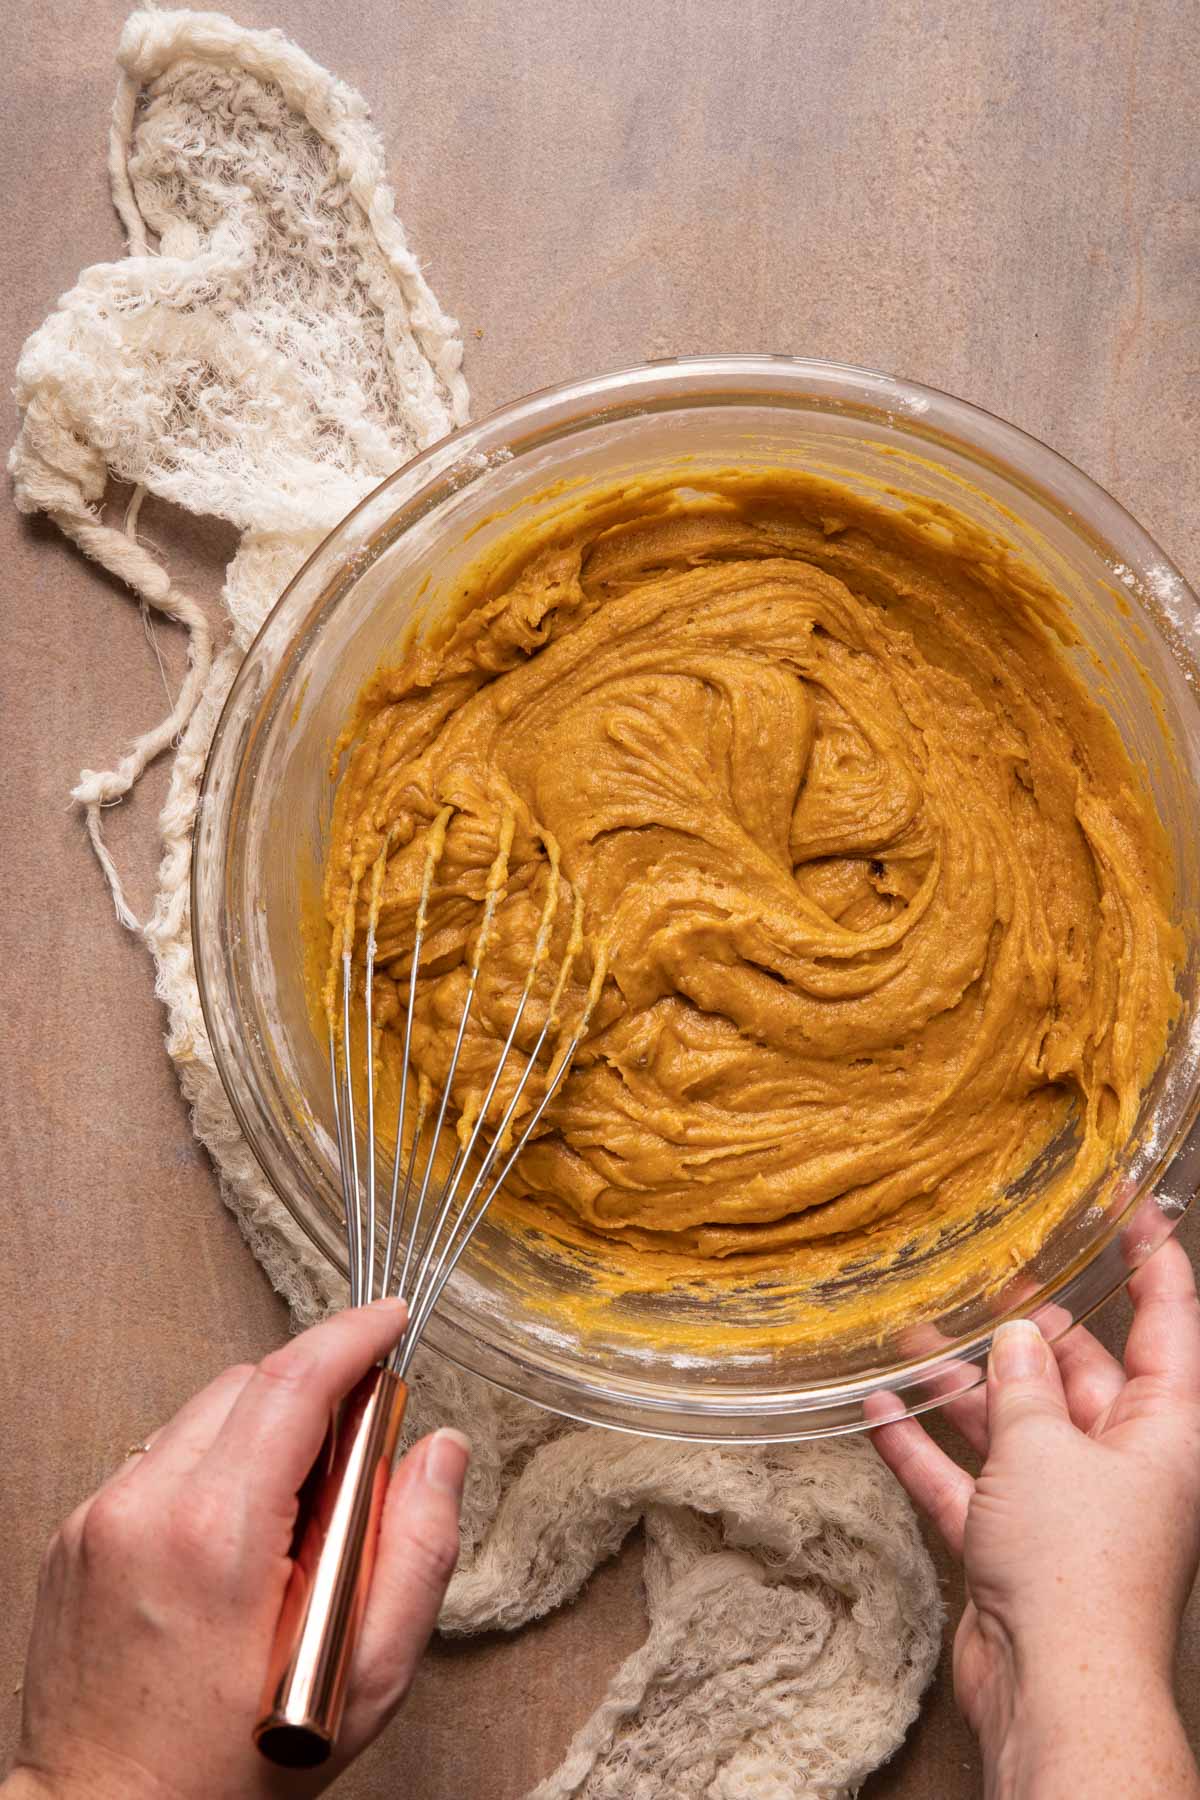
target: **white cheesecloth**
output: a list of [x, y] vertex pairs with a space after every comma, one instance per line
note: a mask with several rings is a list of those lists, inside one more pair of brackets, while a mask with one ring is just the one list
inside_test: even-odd
[[[85, 771], [75, 792], [122, 918], [151, 948], [168, 1021], [167, 1042], [201, 1138], [249, 1244], [302, 1326], [345, 1299], [343, 1284], [293, 1224], [243, 1141], [211, 1059], [194, 978], [188, 916], [190, 837], [205, 752], [232, 675], [265, 614], [314, 544], [380, 479], [468, 414], [457, 325], [441, 311], [406, 243], [365, 102], [276, 32], [248, 32], [217, 13], [142, 11], [129, 18], [121, 40], [110, 159], [113, 193], [130, 245], [124, 259], [87, 268], [22, 351], [16, 389], [23, 424], [10, 460], [19, 508], [48, 514], [84, 551], [190, 634], [188, 671], [173, 711], [107, 772]], [[934, 1572], [903, 1493], [862, 1438], [749, 1450], [673, 1445], [570, 1426], [424, 1353], [418, 1365], [410, 1433], [447, 1421], [466, 1428], [476, 1447], [464, 1511], [463, 1555], [441, 1621], [450, 1633], [516, 1627], [570, 1598], [641, 1520], [650, 1635], [624, 1665], [536, 1800], [774, 1800], [847, 1796], [898, 1746], [936, 1662], [943, 1616]], [[137, 537], [136, 506], [142, 492], [227, 521], [242, 534], [222, 592], [229, 633], [215, 655], [207, 618]], [[133, 917], [101, 835], [101, 808], [125, 796], [152, 757], [174, 750], [156, 898], [147, 923]], [[135, 484], [135, 503], [121, 526], [104, 520], [109, 479]]]

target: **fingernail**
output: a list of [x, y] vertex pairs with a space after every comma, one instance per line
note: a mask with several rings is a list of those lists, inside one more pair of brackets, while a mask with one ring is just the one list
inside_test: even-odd
[[449, 1428], [441, 1428], [430, 1439], [424, 1467], [425, 1479], [431, 1487], [452, 1495], [456, 1501], [460, 1501], [471, 1452], [471, 1442], [462, 1432]]
[[1045, 1341], [1037, 1326], [1032, 1321], [1023, 1319], [1003, 1322], [997, 1329], [993, 1338], [990, 1360], [992, 1371], [1001, 1380], [1021, 1379], [1036, 1376], [1045, 1371]]
[[407, 1316], [407, 1302], [398, 1296], [387, 1296], [378, 1298], [368, 1303], [366, 1310], [383, 1310], [395, 1313], [398, 1318]]
[[880, 1392], [869, 1396], [864, 1400], [863, 1407], [864, 1418], [868, 1426], [873, 1429], [900, 1420], [905, 1416], [903, 1404], [896, 1394], [889, 1392]]

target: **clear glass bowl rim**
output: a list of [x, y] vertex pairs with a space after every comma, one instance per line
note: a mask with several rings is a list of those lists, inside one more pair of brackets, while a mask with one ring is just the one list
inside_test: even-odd
[[[245, 731], [236, 776], [216, 795], [214, 773], [229, 760], [227, 745], [251, 706], [260, 717], [297, 641], [306, 638], [328, 597], [324, 579], [309, 599], [315, 576], [337, 559], [363, 517], [400, 486], [407, 494], [375, 529], [391, 538], [500, 456], [514, 456], [607, 418], [700, 405], [769, 404], [886, 422], [935, 455], [940, 444], [1032, 495], [1109, 562], [1122, 564], [1136, 592], [1149, 574], [1166, 579], [1200, 622], [1200, 604], [1179, 569], [1129, 513], [1091, 477], [1034, 437], [984, 409], [934, 388], [850, 364], [772, 353], [740, 353], [667, 358], [534, 391], [429, 445], [372, 490], [324, 539], [289, 583], [256, 634], [231, 685], [210, 745], [200, 791], [191, 870], [191, 923], [197, 982], [214, 1061], [236, 1117], [271, 1187], [316, 1249], [345, 1274], [342, 1236], [279, 1165], [278, 1133], [229, 1025], [233, 993], [222, 917], [210, 912], [210, 894], [220, 895], [223, 916], [231, 843], [226, 829], [242, 761], [256, 730]], [[723, 1443], [786, 1441], [859, 1430], [868, 1423], [862, 1404], [873, 1394], [891, 1394], [907, 1415], [938, 1406], [982, 1380], [994, 1327], [944, 1351], [838, 1384], [766, 1393], [754, 1401], [702, 1390], [665, 1400], [596, 1375], [585, 1379], [547, 1371], [434, 1314], [425, 1343], [469, 1371], [566, 1417], [638, 1434]], [[1179, 1124], [1150, 1172], [1090, 1255], [1028, 1300], [1025, 1314], [1056, 1307], [1046, 1335], [1060, 1335], [1110, 1298], [1175, 1228], [1192, 1198], [1191, 1184], [1165, 1197], [1155, 1195], [1171, 1169], [1200, 1157], [1200, 1080], [1196, 1081]], [[219, 857], [218, 879], [205, 885], [206, 858]], [[1137, 1214], [1136, 1239], [1124, 1227]], [[296, 610], [285, 638], [279, 625]]]

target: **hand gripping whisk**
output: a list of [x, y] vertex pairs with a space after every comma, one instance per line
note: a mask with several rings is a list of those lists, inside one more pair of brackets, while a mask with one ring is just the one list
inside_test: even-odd
[[[331, 1754], [342, 1719], [349, 1670], [372, 1574], [379, 1519], [407, 1400], [407, 1376], [416, 1345], [443, 1288], [557, 1090], [584, 1035], [604, 978], [606, 958], [598, 955], [581, 1017], [568, 1038], [557, 1011], [582, 945], [582, 907], [576, 897], [568, 938], [540, 1030], [517, 1075], [495, 1125], [484, 1130], [550, 945], [562, 889], [556, 844], [545, 839], [550, 874], [530, 966], [489, 1084], [482, 1095], [469, 1094], [458, 1110], [455, 1153], [444, 1178], [435, 1179], [435, 1162], [484, 959], [506, 891], [515, 821], [506, 811], [470, 959], [467, 990], [440, 1099], [425, 1073], [417, 1072], [412, 1140], [404, 1151], [414, 1017], [431, 894], [454, 808], [445, 806], [429, 831], [409, 972], [392, 1174], [384, 1214], [376, 1168], [377, 1028], [373, 1012], [379, 914], [384, 877], [394, 838], [390, 833], [370, 871], [363, 977], [362, 1063], [365, 1128], [360, 1151], [351, 1037], [361, 873], [353, 878], [326, 988], [333, 1109], [342, 1183], [351, 1305], [397, 1293], [409, 1303], [407, 1332], [385, 1363], [374, 1367], [341, 1403], [301, 1500], [293, 1568], [276, 1633], [254, 1736], [263, 1754], [286, 1767], [316, 1766]], [[542, 1095], [512, 1141], [522, 1099], [540, 1067]]]

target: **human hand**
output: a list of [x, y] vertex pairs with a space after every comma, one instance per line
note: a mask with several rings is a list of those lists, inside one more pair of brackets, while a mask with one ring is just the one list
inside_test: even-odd
[[1122, 1367], [1083, 1327], [1072, 1329], [1050, 1349], [1036, 1325], [1022, 1320], [998, 1329], [985, 1385], [949, 1403], [945, 1410], [984, 1463], [975, 1481], [938, 1447], [914, 1418], [882, 1424], [872, 1434], [882, 1457], [964, 1563], [968, 1600], [954, 1644], [954, 1683], [959, 1706], [981, 1742], [989, 1796], [1121, 1796], [1121, 1800], [1200, 1796], [1200, 1782], [1171, 1698], [1172, 1664], [1181, 1617], [1200, 1559], [1200, 1305], [1186, 1252], [1171, 1239], [1129, 1281], [1134, 1315]]
[[337, 1315], [270, 1354], [259, 1366], [230, 1368], [193, 1399], [64, 1523], [44, 1558], [24, 1687], [24, 1714], [16, 1767], [0, 1788], [4, 1800], [269, 1800], [317, 1794], [377, 1734], [405, 1695], [436, 1618], [457, 1555], [459, 1505], [470, 1448], [458, 1433], [441, 1430], [414, 1447], [395, 1468], [385, 1503], [373, 1580], [354, 1663], [338, 1756], [315, 1772], [276, 1770], [253, 1748], [251, 1733], [288, 1576], [298, 1490], [320, 1449], [334, 1404], [400, 1337], [407, 1314], [402, 1302], [389, 1300]]

